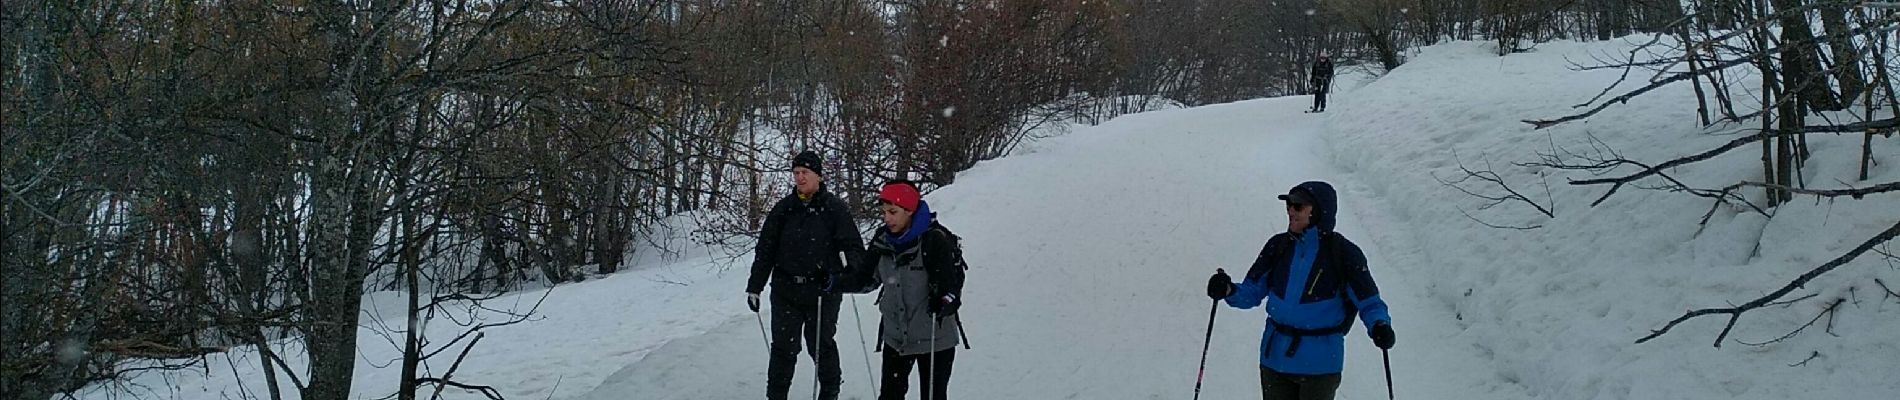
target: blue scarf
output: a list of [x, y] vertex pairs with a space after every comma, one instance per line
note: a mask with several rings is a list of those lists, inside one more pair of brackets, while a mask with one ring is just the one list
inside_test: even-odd
[[895, 250], [905, 250], [915, 243], [929, 228], [933, 216], [927, 203], [920, 199], [909, 226], [901, 235], [890, 232], [888, 224], [881, 230], [886, 236], [887, 241]]

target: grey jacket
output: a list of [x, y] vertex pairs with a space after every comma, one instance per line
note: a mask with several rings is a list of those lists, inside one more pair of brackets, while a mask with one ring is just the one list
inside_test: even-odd
[[[878, 303], [881, 315], [880, 336], [882, 344], [898, 351], [899, 355], [917, 355], [949, 349], [958, 345], [957, 315], [951, 314], [939, 319], [930, 312], [930, 301], [944, 293], [960, 294], [963, 271], [952, 265], [947, 234], [932, 228], [919, 239], [919, 243], [902, 250], [895, 249], [880, 231], [870, 244], [866, 262], [876, 264], [854, 277], [839, 280], [842, 291], [864, 293], [881, 288]], [[930, 271], [959, 275], [954, 277], [939, 277], [940, 286], [951, 285], [942, 282], [954, 282], [954, 287], [931, 288]]]

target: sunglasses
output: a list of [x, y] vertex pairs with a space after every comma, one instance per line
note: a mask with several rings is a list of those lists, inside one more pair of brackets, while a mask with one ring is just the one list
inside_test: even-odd
[[1297, 211], [1306, 209], [1311, 207], [1309, 204], [1293, 202], [1288, 202], [1285, 206], [1289, 209], [1295, 210]]

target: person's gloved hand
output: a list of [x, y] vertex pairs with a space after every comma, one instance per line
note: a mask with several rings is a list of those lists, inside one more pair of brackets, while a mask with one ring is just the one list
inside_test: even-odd
[[961, 300], [954, 294], [950, 293], [946, 293], [935, 298], [930, 304], [930, 312], [941, 316], [955, 314], [961, 305]]
[[1210, 298], [1214, 300], [1220, 300], [1230, 296], [1237, 290], [1236, 286], [1228, 275], [1221, 269], [1217, 269], [1217, 272], [1208, 280], [1207, 293]]
[[1378, 321], [1371, 329], [1369, 333], [1376, 346], [1382, 349], [1388, 349], [1392, 348], [1395, 342], [1395, 333], [1388, 323], [1384, 321]]
[[748, 306], [751, 311], [756, 313], [760, 311], [760, 297], [759, 293], [752, 293], [748, 292], [747, 295], [747, 302]]
[[840, 294], [863, 294], [868, 292], [862, 278], [839, 273], [829, 275], [820, 293], [827, 295]]

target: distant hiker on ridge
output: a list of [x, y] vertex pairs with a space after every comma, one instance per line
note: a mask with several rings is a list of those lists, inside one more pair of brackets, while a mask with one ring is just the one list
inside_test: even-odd
[[1314, 103], [1309, 112], [1324, 112], [1326, 107], [1326, 97], [1329, 92], [1334, 73], [1334, 67], [1327, 54], [1321, 52], [1316, 60], [1312, 65], [1309, 79], [1314, 93]]

